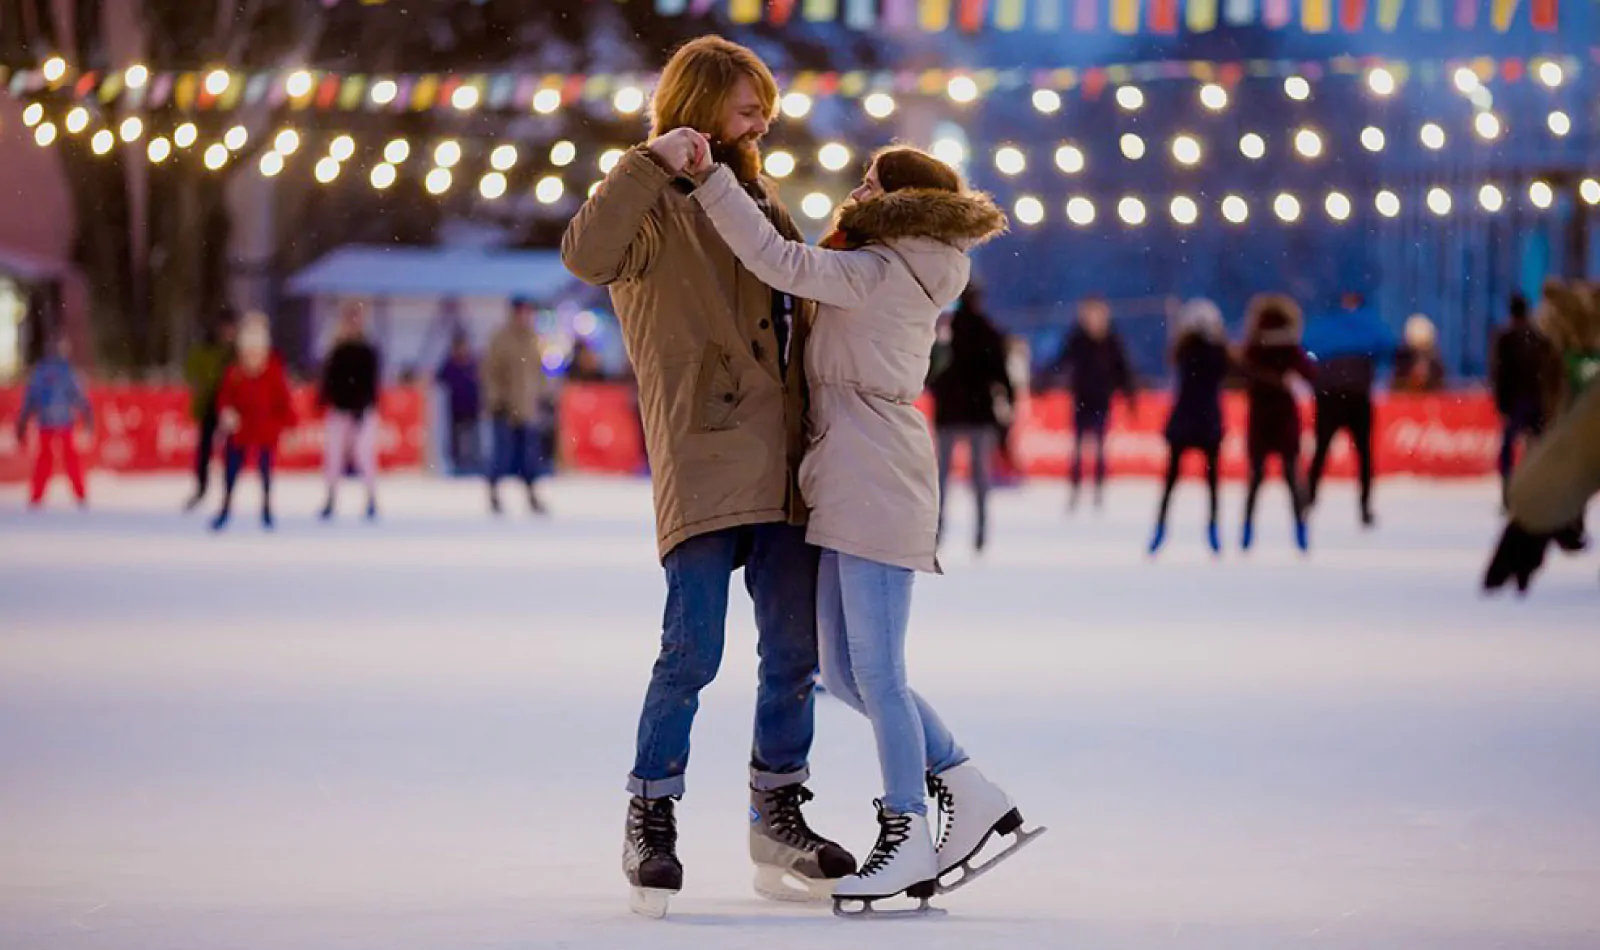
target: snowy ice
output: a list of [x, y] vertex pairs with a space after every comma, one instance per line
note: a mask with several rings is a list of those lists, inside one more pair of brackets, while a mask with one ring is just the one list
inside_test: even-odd
[[[1479, 950], [1600, 947], [1600, 556], [1555, 557], [1527, 600], [1481, 598], [1475, 587], [1498, 527], [1493, 483], [1384, 482], [1378, 490], [1379, 530], [1361, 533], [1349, 488], [1332, 486], [1317, 513], [1311, 557], [1293, 552], [1282, 488], [1264, 491], [1256, 552], [1237, 553], [1238, 489], [1227, 496], [1224, 560], [1205, 553], [1200, 485], [1183, 485], [1162, 557], [1144, 557], [1156, 486], [1118, 483], [1103, 514], [1066, 515], [1064, 487], [1042, 481], [996, 496], [990, 553], [972, 557], [968, 493], [955, 490], [943, 577], [918, 578], [910, 647], [912, 675], [983, 769], [1007, 787], [1047, 836], [969, 889], [938, 899], [950, 916], [929, 921], [842, 922], [824, 906], [771, 905], [750, 893], [744, 784], [754, 684], [753, 627], [743, 590], [734, 595], [723, 674], [706, 695], [680, 818], [687, 887], [664, 922], [630, 916], [618, 862], [633, 732], [659, 629], [662, 591], [644, 482], [566, 477], [548, 485], [548, 521], [510, 505], [502, 522], [487, 517], [481, 485], [400, 475], [384, 484], [382, 522], [362, 523], [354, 485], [336, 524], [317, 523], [321, 487], [304, 475], [282, 481], [276, 534], [262, 534], [248, 478], [228, 533], [209, 535], [202, 514], [180, 515], [181, 479], [101, 477], [91, 483], [93, 509], [26, 513], [16, 488], [0, 489], [0, 948], [7, 950], [524, 950], [528, 948], [950, 948]], [[830, 698], [819, 702], [812, 822], [860, 854], [870, 848], [879, 780], [867, 723]]]

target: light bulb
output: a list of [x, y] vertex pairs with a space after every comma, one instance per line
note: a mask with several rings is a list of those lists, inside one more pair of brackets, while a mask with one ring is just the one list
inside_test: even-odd
[[967, 155], [965, 147], [959, 140], [952, 138], [941, 138], [933, 143], [932, 149], [934, 156], [944, 163], [958, 167], [965, 164]]
[[572, 142], [564, 140], [555, 143], [551, 148], [550, 159], [551, 164], [557, 167], [564, 167], [571, 164], [576, 159], [576, 147]]
[[1434, 214], [1441, 217], [1449, 214], [1453, 207], [1453, 200], [1449, 191], [1441, 187], [1433, 187], [1427, 195], [1427, 205]]
[[492, 201], [497, 200], [506, 194], [508, 187], [507, 177], [499, 171], [492, 171], [483, 176], [479, 184], [479, 192], [484, 199]]
[[1534, 181], [1529, 188], [1529, 199], [1538, 209], [1547, 210], [1553, 206], [1555, 197], [1553, 189], [1549, 183], [1542, 181]]
[[209, 170], [216, 171], [224, 167], [232, 155], [223, 143], [214, 143], [206, 149], [204, 156], [204, 164]]
[[1123, 110], [1131, 112], [1140, 110], [1145, 103], [1145, 96], [1140, 88], [1131, 85], [1119, 87], [1116, 92], [1116, 102]]
[[792, 154], [786, 151], [777, 150], [763, 155], [763, 170], [773, 178], [785, 178], [792, 174], [796, 167], [796, 162]]
[[142, 137], [144, 129], [143, 121], [138, 116], [132, 116], [125, 119], [119, 127], [120, 138], [126, 143], [133, 143]]
[[346, 161], [353, 157], [356, 147], [353, 137], [347, 134], [341, 134], [330, 143], [329, 156], [339, 162]]
[[96, 132], [91, 140], [91, 147], [94, 154], [102, 157], [111, 151], [115, 143], [115, 136], [109, 129], [103, 129]]
[[1591, 205], [1600, 205], [1600, 180], [1591, 178], [1583, 180], [1580, 184], [1579, 189], [1580, 197], [1587, 203]]
[[1219, 112], [1227, 108], [1229, 101], [1229, 97], [1225, 88], [1215, 83], [1209, 83], [1201, 87], [1199, 95], [1202, 106], [1214, 112]]
[[1491, 213], [1496, 213], [1502, 210], [1505, 204], [1505, 196], [1500, 188], [1492, 184], [1485, 184], [1480, 188], [1478, 196], [1481, 207]]
[[1203, 150], [1198, 140], [1189, 135], [1180, 135], [1173, 140], [1172, 151], [1175, 160], [1181, 165], [1190, 166], [1196, 165], [1202, 160]]
[[1388, 97], [1393, 95], [1398, 87], [1394, 74], [1386, 68], [1379, 67], [1371, 70], [1367, 76], [1367, 83], [1372, 92], [1380, 97]]
[[834, 172], [840, 171], [850, 163], [852, 156], [850, 149], [841, 143], [831, 142], [822, 146], [818, 153], [818, 161], [826, 170]]
[[560, 200], [564, 193], [564, 184], [561, 178], [553, 176], [547, 176], [540, 179], [535, 188], [535, 197], [541, 204], [552, 204]]
[[231, 151], [238, 151], [246, 146], [248, 139], [248, 130], [243, 126], [234, 126], [224, 135], [223, 144]]
[[1390, 190], [1382, 190], [1377, 193], [1374, 200], [1375, 207], [1381, 215], [1390, 218], [1398, 217], [1401, 210], [1401, 204], [1397, 195]]
[[1306, 159], [1315, 159], [1321, 156], [1324, 150], [1323, 139], [1319, 133], [1311, 129], [1302, 129], [1296, 133], [1295, 146], [1298, 153]]
[[1062, 99], [1059, 93], [1050, 89], [1038, 89], [1032, 95], [1032, 104], [1036, 111], [1048, 115], [1058, 113], [1062, 106]]
[[514, 168], [519, 159], [519, 153], [517, 147], [511, 144], [504, 144], [495, 148], [491, 154], [491, 167], [500, 172], [506, 172]]
[[53, 122], [46, 121], [40, 123], [34, 130], [35, 143], [41, 147], [46, 147], [54, 143], [58, 136], [58, 130]]
[[1436, 151], [1444, 148], [1448, 138], [1442, 127], [1435, 123], [1430, 122], [1422, 126], [1420, 133], [1420, 138], [1423, 145], [1428, 148]]
[[381, 191], [386, 190], [394, 184], [397, 178], [397, 171], [394, 165], [384, 162], [375, 166], [370, 173], [370, 183], [377, 190]]
[[863, 109], [874, 119], [885, 119], [896, 110], [897, 104], [893, 97], [885, 93], [880, 92], [869, 94], [863, 101]]
[[1095, 222], [1097, 214], [1095, 206], [1091, 200], [1085, 197], [1072, 197], [1067, 204], [1067, 214], [1070, 221], [1080, 227], [1087, 227]]
[[792, 119], [801, 119], [809, 114], [813, 106], [813, 99], [808, 95], [801, 92], [790, 92], [781, 99], [781, 110], [784, 115]]
[[612, 98], [613, 106], [618, 113], [624, 115], [634, 115], [641, 111], [645, 105], [646, 99], [644, 92], [638, 87], [629, 85], [618, 89]]
[[1229, 195], [1222, 201], [1222, 212], [1226, 220], [1235, 224], [1241, 224], [1247, 221], [1249, 216], [1249, 208], [1247, 202], [1241, 197], [1237, 195]]
[[31, 128], [38, 125], [43, 119], [45, 112], [44, 107], [41, 103], [35, 102], [25, 107], [23, 114], [24, 122], [26, 126]]
[[1492, 141], [1500, 136], [1502, 129], [1502, 124], [1500, 120], [1493, 112], [1482, 112], [1476, 116], [1474, 124], [1478, 135], [1486, 141]]
[[1381, 152], [1386, 146], [1386, 136], [1382, 130], [1373, 126], [1368, 126], [1361, 132], [1361, 143], [1370, 152]]
[[89, 120], [89, 112], [82, 107], [74, 107], [66, 116], [64, 123], [67, 132], [74, 135], [83, 132], [87, 127]]
[[622, 150], [618, 149], [610, 149], [602, 153], [598, 161], [598, 167], [602, 174], [609, 174], [620, 161], [624, 154]]
[[1039, 198], [1029, 195], [1018, 198], [1014, 206], [1014, 215], [1023, 225], [1032, 226], [1042, 223], [1044, 216], [1044, 207]]
[[995, 166], [1003, 175], [1012, 176], [1020, 174], [1026, 169], [1026, 158], [1023, 152], [1014, 146], [1003, 146], [995, 152]]
[[1125, 133], [1120, 140], [1121, 151], [1128, 160], [1138, 160], [1143, 158], [1146, 153], [1146, 147], [1142, 138], [1135, 133]]
[[310, 95], [314, 86], [314, 78], [307, 70], [297, 70], [290, 75], [285, 83], [285, 90], [290, 97], [298, 99]]
[[177, 147], [185, 149], [192, 147], [198, 139], [198, 130], [195, 124], [191, 122], [187, 122], [180, 125], [173, 132], [173, 142]]
[[976, 82], [968, 76], [958, 75], [950, 79], [947, 85], [947, 94], [952, 101], [961, 104], [970, 103], [978, 97], [979, 92]]
[[1348, 220], [1353, 210], [1351, 200], [1341, 192], [1334, 191], [1329, 193], [1325, 201], [1325, 210], [1331, 219], [1341, 222]]
[[1070, 144], [1063, 144], [1056, 149], [1054, 158], [1057, 168], [1064, 173], [1070, 175], [1082, 172], [1086, 164], [1084, 154], [1078, 147]]
[[267, 151], [261, 157], [259, 163], [260, 174], [268, 178], [276, 177], [284, 170], [285, 164], [282, 154], [276, 151]]
[[398, 84], [392, 80], [384, 79], [375, 83], [370, 90], [370, 98], [373, 103], [380, 106], [386, 106], [394, 102], [398, 95]]
[[1547, 122], [1550, 132], [1559, 137], [1564, 137], [1570, 134], [1572, 127], [1571, 118], [1563, 111], [1554, 111], [1549, 114]]
[[51, 83], [60, 82], [66, 75], [68, 68], [66, 61], [61, 56], [52, 56], [43, 63], [42, 72], [45, 79]]
[[547, 115], [553, 113], [561, 107], [561, 94], [559, 90], [552, 88], [545, 88], [540, 90], [535, 94], [532, 105], [536, 113]]
[[1181, 225], [1186, 226], [1192, 225], [1198, 220], [1199, 210], [1197, 203], [1192, 199], [1186, 196], [1176, 196], [1170, 204], [1170, 213], [1174, 221]]
[[1285, 223], [1295, 223], [1300, 219], [1302, 211], [1299, 200], [1293, 195], [1286, 193], [1279, 193], [1274, 200], [1274, 210], [1277, 216]]
[[338, 177], [340, 170], [340, 162], [328, 155], [318, 161], [314, 170], [315, 177], [321, 184], [328, 184], [332, 182]]
[[1297, 101], [1304, 101], [1311, 96], [1311, 88], [1309, 83], [1305, 78], [1298, 76], [1291, 76], [1286, 79], [1284, 84], [1285, 94], [1291, 99]]
[[1248, 133], [1240, 139], [1240, 151], [1247, 158], [1253, 160], [1260, 160], [1266, 155], [1266, 143], [1261, 135], [1254, 133]]
[[450, 170], [444, 167], [436, 167], [429, 172], [425, 179], [425, 187], [428, 192], [436, 196], [442, 195], [449, 190], [453, 183], [453, 176]]
[[1561, 86], [1565, 78], [1564, 70], [1557, 62], [1547, 60], [1538, 67], [1537, 74], [1541, 83], [1552, 89]]
[[228, 89], [231, 84], [231, 76], [225, 69], [215, 69], [207, 75], [204, 82], [205, 91], [211, 96], [216, 97], [223, 95]]
[[462, 148], [456, 140], [444, 140], [437, 145], [434, 152], [434, 164], [440, 168], [445, 169], [452, 168], [459, 163], [462, 157]]
[[1136, 227], [1145, 223], [1147, 216], [1147, 211], [1143, 202], [1135, 197], [1129, 196], [1121, 199], [1118, 206], [1118, 214], [1122, 221], [1129, 226]]
[[475, 85], [464, 84], [457, 87], [451, 94], [451, 104], [454, 109], [463, 112], [471, 111], [477, 108], [481, 99], [481, 94]]
[[820, 220], [826, 217], [832, 210], [832, 202], [827, 195], [817, 192], [812, 192], [804, 197], [801, 204], [802, 212], [812, 219]]
[[147, 84], [150, 76], [148, 68], [141, 64], [134, 64], [126, 69], [124, 76], [124, 84], [130, 89], [143, 89]]
[[1453, 74], [1454, 85], [1458, 91], [1467, 95], [1481, 86], [1479, 78], [1474, 71], [1467, 67], [1460, 67]]
[[274, 149], [283, 156], [291, 156], [299, 149], [301, 138], [295, 129], [284, 129], [278, 133], [274, 140]]

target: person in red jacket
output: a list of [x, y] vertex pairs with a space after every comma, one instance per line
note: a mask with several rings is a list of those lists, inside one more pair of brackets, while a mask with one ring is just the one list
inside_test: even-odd
[[263, 496], [262, 523], [269, 531], [273, 526], [271, 503], [271, 486], [274, 457], [280, 436], [294, 421], [288, 380], [282, 361], [272, 349], [269, 325], [265, 315], [255, 311], [245, 318], [236, 339], [237, 359], [225, 374], [218, 396], [219, 425], [227, 435], [225, 451], [225, 493], [221, 510], [212, 522], [212, 530], [220, 530], [228, 523], [235, 486], [249, 454], [253, 453], [262, 478]]

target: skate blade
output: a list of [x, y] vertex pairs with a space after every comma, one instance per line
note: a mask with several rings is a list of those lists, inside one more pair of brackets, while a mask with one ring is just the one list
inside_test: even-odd
[[[994, 830], [987, 834], [976, 851], [941, 875], [938, 890], [938, 894], [947, 894], [959, 890], [982, 876], [1048, 831], [1047, 827], [1041, 826], [1032, 830], [1019, 827], [1011, 836], [1013, 840], [1010, 845], [981, 865], [973, 866], [972, 862], [995, 835]], [[948, 879], [957, 872], [961, 873], [953, 880]]]
[[877, 898], [841, 897], [835, 896], [833, 900], [833, 914], [840, 918], [856, 920], [885, 920], [939, 917], [948, 915], [945, 909], [932, 906], [926, 897], [918, 899], [918, 906], [911, 908], [897, 907], [885, 910], [876, 908], [879, 901], [897, 900], [901, 895]]
[[815, 879], [806, 877], [790, 869], [769, 865], [756, 865], [753, 887], [758, 895], [769, 900], [792, 903], [808, 903], [825, 901], [832, 898], [838, 879]]
[[675, 892], [662, 889], [636, 887], [631, 889], [630, 902], [630, 910], [635, 914], [654, 919], [664, 918], [668, 911], [669, 901]]

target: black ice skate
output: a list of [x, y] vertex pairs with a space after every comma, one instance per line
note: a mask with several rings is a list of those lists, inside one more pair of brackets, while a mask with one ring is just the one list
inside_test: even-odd
[[856, 872], [855, 858], [841, 846], [815, 833], [806, 822], [801, 807], [815, 796], [804, 786], [796, 784], [769, 791], [751, 790], [749, 848], [755, 868], [754, 890], [761, 896], [776, 901], [806, 902], [829, 899], [839, 879]]
[[675, 802], [670, 798], [647, 799], [635, 796], [630, 801], [625, 828], [623, 869], [631, 887], [630, 908], [634, 913], [658, 919], [666, 915], [670, 898], [681, 890], [683, 871], [676, 852]]

